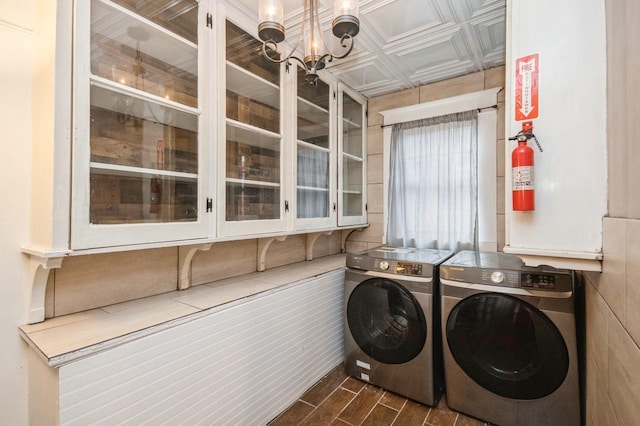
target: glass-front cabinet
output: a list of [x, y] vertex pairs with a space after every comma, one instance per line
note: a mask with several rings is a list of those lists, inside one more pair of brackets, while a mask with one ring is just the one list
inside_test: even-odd
[[294, 62], [288, 65], [271, 62], [263, 56], [262, 43], [248, 30], [246, 20], [226, 14], [232, 7], [207, 0], [89, 0], [75, 3], [71, 197], [71, 251], [153, 243], [213, 241], [220, 238], [325, 229], [366, 223], [365, 99], [335, 82], [330, 74], [324, 74], [315, 86], [309, 85], [303, 69]]
[[207, 82], [201, 73], [209, 33], [204, 31], [206, 18], [200, 1], [192, 0], [93, 0], [77, 3], [76, 17], [77, 21], [76, 45], [73, 164], [73, 199], [71, 248], [76, 249], [199, 238], [207, 237], [208, 228], [206, 210], [207, 181], [204, 173], [207, 168], [207, 121], [204, 116]]
[[338, 226], [345, 226], [367, 223], [366, 201], [366, 99], [354, 91], [339, 83], [338, 98], [338, 193], [339, 203]]
[[224, 125], [219, 130], [218, 173], [220, 184], [218, 194], [218, 233], [223, 236], [280, 231], [286, 229], [285, 214], [290, 210], [289, 201], [285, 199], [282, 171], [282, 165], [284, 160], [283, 143], [281, 65], [267, 60], [262, 53], [262, 43], [228, 19], [225, 24], [225, 56], [224, 69], [220, 72], [225, 76], [226, 92], [224, 99]]
[[296, 229], [310, 229], [336, 226], [336, 188], [337, 183], [335, 149], [336, 141], [335, 134], [335, 115], [334, 88], [320, 79], [314, 87], [305, 78], [305, 71], [299, 66], [291, 68], [297, 70], [296, 77], [296, 162], [295, 166], [296, 174], [295, 202], [296, 210]]

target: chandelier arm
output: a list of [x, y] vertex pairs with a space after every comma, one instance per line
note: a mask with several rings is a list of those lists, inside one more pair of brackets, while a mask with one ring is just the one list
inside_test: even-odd
[[[352, 36], [348, 34], [344, 34], [340, 39], [340, 43], [343, 48], [349, 48], [343, 54], [339, 55], [331, 54], [333, 60], [334, 59], [342, 59], [349, 55], [351, 52], [354, 46], [354, 41]], [[348, 41], [349, 45], [347, 46], [346, 42], [347, 43]]]
[[[331, 57], [327, 62], [332, 62], [333, 59], [342, 59], [348, 56], [351, 52], [354, 46], [354, 42], [353, 38], [350, 34], [346, 33], [341, 36], [340, 41], [340, 45], [344, 48], [348, 48], [345, 52], [339, 55], [332, 52], [329, 48], [329, 46], [325, 40], [323, 31], [320, 30], [319, 32], [321, 40], [324, 46], [324, 50], [329, 53], [326, 54]], [[316, 17], [316, 22], [319, 28], [319, 16], [316, 12], [315, 19]], [[346, 41], [350, 44], [347, 46]]]

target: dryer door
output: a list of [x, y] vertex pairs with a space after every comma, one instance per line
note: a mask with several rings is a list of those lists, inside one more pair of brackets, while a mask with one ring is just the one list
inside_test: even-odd
[[449, 348], [455, 360], [468, 376], [485, 389], [504, 397], [524, 400], [541, 398], [554, 392], [563, 382], [568, 373], [569, 365], [568, 351], [562, 335], [550, 319], [541, 311], [524, 301], [509, 295], [492, 293], [481, 293], [463, 299], [452, 310], [446, 323], [446, 337]]
[[349, 330], [359, 347], [370, 357], [382, 363], [389, 364], [399, 364], [407, 362], [416, 357], [422, 350], [426, 341], [427, 331], [425, 316], [416, 298], [405, 288], [396, 282], [388, 279], [380, 278], [373, 278], [362, 282], [352, 292], [347, 303], [346, 313]]

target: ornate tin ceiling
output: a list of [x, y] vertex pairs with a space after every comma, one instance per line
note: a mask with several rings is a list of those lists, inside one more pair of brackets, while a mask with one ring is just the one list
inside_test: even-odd
[[[360, 0], [360, 32], [355, 39], [355, 48], [348, 57], [329, 64], [327, 70], [339, 79], [366, 96], [371, 97], [393, 92], [490, 68], [504, 64], [505, 58], [505, 0]], [[295, 41], [298, 35], [302, 13], [303, 0], [285, 0], [285, 13], [286, 41]], [[330, 30], [333, 8], [333, 0], [319, 0], [321, 23], [325, 31], [325, 38], [330, 45], [338, 45]], [[227, 3], [257, 21], [258, 0], [237, 0]]]

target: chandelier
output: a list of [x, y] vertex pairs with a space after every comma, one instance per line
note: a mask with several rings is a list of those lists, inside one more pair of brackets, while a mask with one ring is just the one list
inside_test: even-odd
[[[330, 51], [324, 38], [319, 20], [318, 9], [318, 0], [305, 0], [304, 13], [299, 36], [290, 53], [281, 60], [277, 44], [285, 40], [284, 13], [283, 0], [260, 0], [258, 34], [263, 43], [262, 50], [265, 57], [275, 63], [289, 62], [292, 58], [304, 66], [306, 73], [305, 79], [312, 85], [316, 85], [318, 78], [317, 72], [325, 67], [327, 62], [331, 62], [335, 59], [342, 59], [349, 55], [353, 48], [353, 37], [359, 33], [358, 0], [334, 0], [334, 18], [332, 22], [332, 31], [335, 37], [339, 38], [342, 52], [337, 54]], [[294, 55], [301, 42], [304, 46], [304, 60]]]

